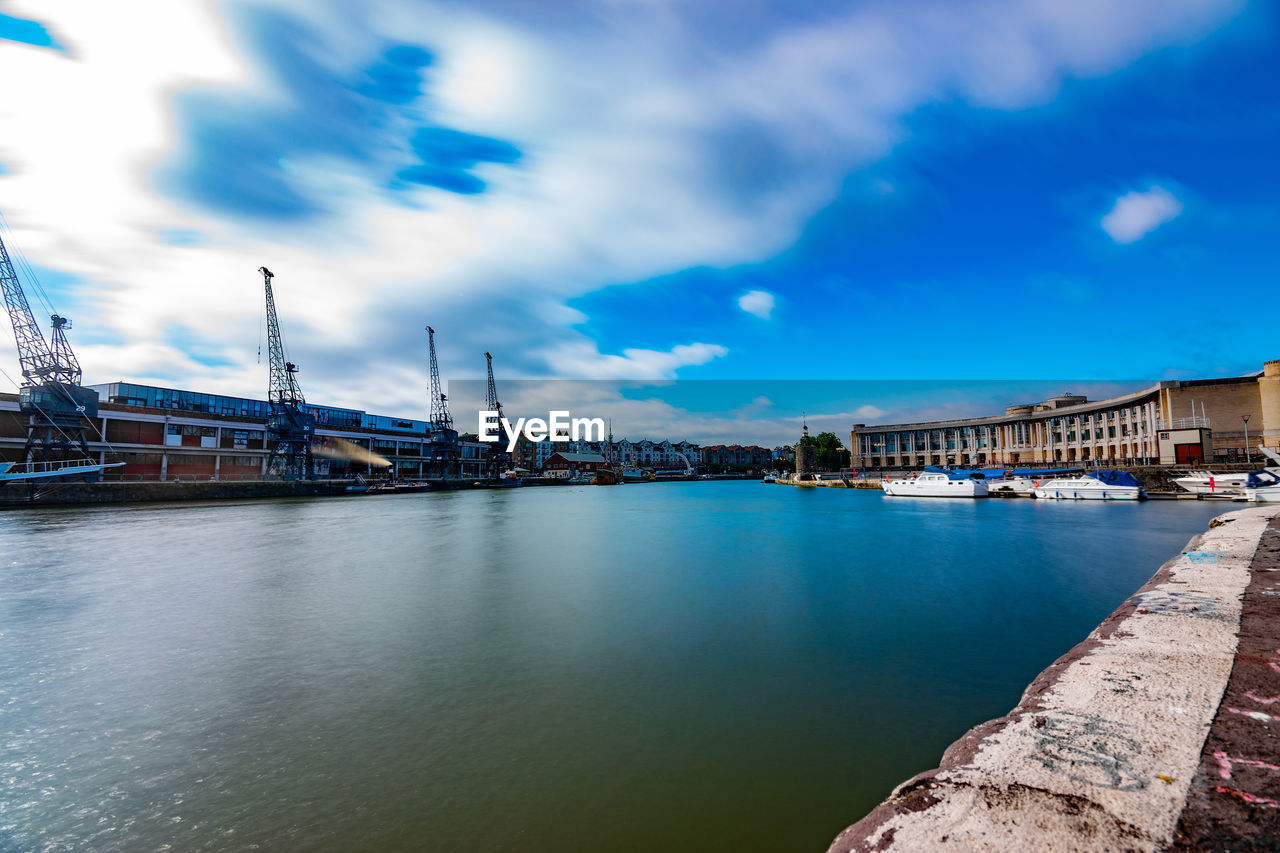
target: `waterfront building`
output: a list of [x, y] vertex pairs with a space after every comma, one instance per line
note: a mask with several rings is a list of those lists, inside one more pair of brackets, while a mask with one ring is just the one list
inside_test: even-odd
[[[126, 382], [90, 386], [100, 394], [99, 416], [86, 421], [90, 449], [100, 462], [124, 461], [125, 467], [104, 471], [104, 479], [151, 480], [244, 480], [264, 478], [268, 453], [265, 431], [268, 408], [267, 401], [156, 387]], [[424, 420], [371, 414], [360, 410], [308, 404], [305, 409], [316, 417], [316, 476], [334, 478], [365, 476], [418, 479], [430, 472], [433, 434]], [[17, 395], [0, 394], [0, 461], [18, 461], [26, 436], [25, 416], [19, 413]], [[489, 445], [463, 436], [459, 476], [481, 477]], [[368, 454], [386, 459], [391, 467], [375, 465]]]
[[703, 448], [703, 463], [710, 469], [717, 472], [730, 471], [761, 470], [768, 468], [774, 461], [773, 451], [767, 448], [753, 445], [749, 446], [731, 445], [715, 445]]
[[542, 471], [546, 477], [567, 478], [580, 474], [594, 473], [607, 463], [603, 455], [596, 453], [582, 453], [566, 451], [553, 453], [546, 461]]
[[854, 424], [851, 430], [851, 464], [857, 468], [914, 468], [929, 465], [1193, 464], [1245, 459], [1246, 446], [1280, 448], [1280, 362], [1267, 361], [1262, 371], [1242, 377], [1160, 382], [1142, 390], [1093, 402], [1081, 395], [1066, 393], [1037, 403], [1010, 405], [1002, 415], [939, 421], [875, 425]]
[[[635, 441], [620, 439], [614, 441], [612, 451], [614, 463], [628, 468], [683, 469], [684, 464], [680, 457], [681, 453], [695, 469], [702, 463], [702, 449], [696, 444], [687, 441], [673, 442], [669, 440], [655, 441], [644, 439]], [[517, 441], [515, 456], [517, 465], [532, 470], [545, 470], [548, 458], [555, 453], [605, 453], [607, 442], [579, 440], [532, 442], [522, 436]]]

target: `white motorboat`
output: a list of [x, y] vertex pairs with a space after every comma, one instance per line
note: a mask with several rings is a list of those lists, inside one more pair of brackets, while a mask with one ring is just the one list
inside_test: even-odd
[[988, 486], [981, 474], [965, 470], [947, 470], [939, 468], [929, 467], [922, 472], [908, 477], [883, 482], [884, 495], [901, 496], [966, 498], [988, 497]]
[[1216, 473], [1208, 471], [1194, 471], [1173, 480], [1182, 489], [1195, 494], [1219, 494], [1236, 495], [1243, 494], [1248, 477], [1250, 472]]
[[1251, 502], [1273, 502], [1280, 501], [1280, 477], [1271, 469], [1260, 471], [1249, 472], [1243, 490], [1244, 500]]
[[1054, 477], [1080, 472], [1084, 469], [1050, 469], [1042, 470], [1023, 468], [1010, 470], [994, 469], [987, 469], [983, 471], [990, 492], [1012, 492], [1022, 494], [1030, 494], [1043, 483]]
[[1146, 497], [1145, 490], [1140, 481], [1128, 472], [1115, 470], [1102, 470], [1076, 476], [1055, 478], [1044, 481], [1032, 492], [1037, 499], [1098, 500], [1139, 500]]

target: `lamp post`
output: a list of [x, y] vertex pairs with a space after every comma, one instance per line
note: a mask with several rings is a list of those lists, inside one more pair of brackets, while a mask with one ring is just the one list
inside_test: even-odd
[[1247, 464], [1250, 458], [1249, 447], [1248, 429], [1247, 427], [1250, 415], [1242, 415], [1242, 421], [1244, 422], [1245, 442], [1245, 460]]

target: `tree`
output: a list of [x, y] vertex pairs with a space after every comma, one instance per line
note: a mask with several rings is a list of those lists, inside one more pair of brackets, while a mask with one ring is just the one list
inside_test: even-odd
[[817, 448], [817, 457], [816, 461], [819, 468], [826, 469], [838, 469], [841, 465], [844, 447], [838, 436], [830, 432], [823, 432], [815, 436], [805, 436], [798, 443], [807, 446], [813, 446]]

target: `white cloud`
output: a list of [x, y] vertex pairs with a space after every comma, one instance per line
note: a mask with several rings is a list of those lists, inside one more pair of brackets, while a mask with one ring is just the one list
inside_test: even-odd
[[1145, 192], [1132, 191], [1118, 197], [1110, 211], [1101, 218], [1100, 225], [1116, 243], [1128, 244], [1138, 241], [1163, 224], [1177, 217], [1183, 211], [1183, 205], [1172, 193], [1160, 186], [1153, 186]]
[[668, 351], [634, 348], [624, 349], [622, 355], [603, 354], [589, 344], [562, 344], [549, 356], [549, 361], [559, 375], [588, 379], [653, 379], [674, 378], [680, 367], [706, 364], [729, 353], [725, 347], [713, 344], [697, 343], [676, 346]]
[[752, 290], [740, 296], [738, 300], [739, 307], [744, 311], [766, 320], [770, 318], [775, 305], [775, 297], [771, 292], [760, 290]]
[[[75, 273], [91, 287], [78, 301], [76, 339], [94, 330], [125, 343], [75, 344], [90, 382], [131, 378], [224, 393], [261, 395], [267, 369], [256, 361], [261, 297], [257, 266], [272, 267], [283, 326], [311, 400], [412, 415], [426, 407], [423, 324], [434, 323], [446, 378], [482, 375], [485, 348], [516, 374], [664, 377], [729, 354], [723, 343], [669, 341], [652, 350], [593, 340], [565, 302], [611, 283], [640, 281], [694, 266], [722, 267], [767, 259], [795, 241], [808, 216], [834, 196], [848, 171], [883, 155], [902, 138], [904, 116], [949, 96], [988, 108], [1014, 109], [1051, 99], [1063, 77], [1106, 74], [1156, 47], [1196, 38], [1235, 12], [1236, 0], [989, 0], [961, 5], [940, 0], [863, 6], [798, 25], [780, 15], [730, 43], [720, 33], [751, 26], [750, 17], [728, 12], [730, 28], [693, 23], [709, 9], [673, 4], [657, 15], [643, 5], [613, 4], [580, 15], [479, 13], [473, 5], [394, 0], [359, 7], [280, 0], [274, 6], [308, 17], [322, 39], [313, 52], [347, 74], [392, 39], [423, 44], [437, 55], [418, 106], [432, 121], [509, 140], [526, 152], [520, 165], [480, 170], [492, 190], [470, 198], [424, 189], [404, 205], [342, 163], [293, 157], [294, 175], [332, 216], [300, 227], [218, 217], [155, 189], [152, 169], [187, 143], [177, 134], [172, 95], [194, 89], [253, 98], [285, 95], [224, 19], [227, 3], [146, 4], [147, 27], [99, 0], [23, 1], [6, 5], [6, 13], [42, 20], [71, 51], [67, 54], [7, 44], [0, 52], [0, 75], [24, 82], [0, 101], [2, 206], [31, 262]], [[169, 334], [179, 323], [219, 350], [225, 365], [199, 361]], [[190, 229], [205, 237], [196, 247], [172, 247], [156, 236], [163, 229]], [[769, 318], [773, 295], [743, 295], [740, 308]]]

